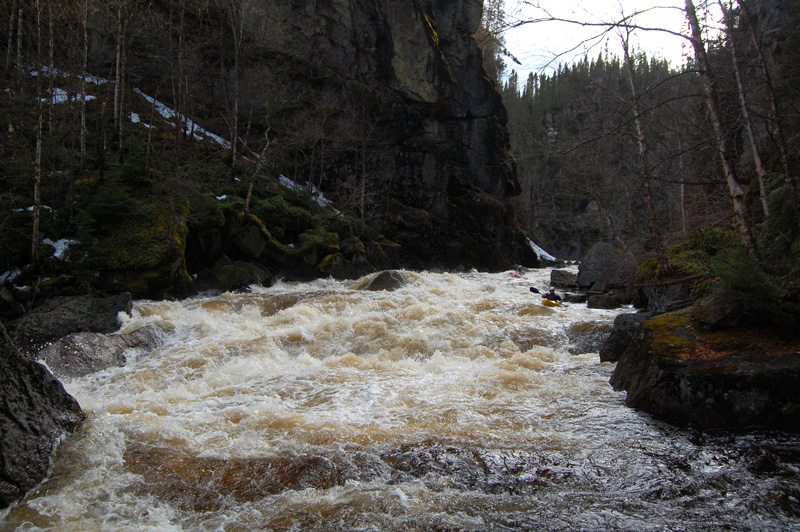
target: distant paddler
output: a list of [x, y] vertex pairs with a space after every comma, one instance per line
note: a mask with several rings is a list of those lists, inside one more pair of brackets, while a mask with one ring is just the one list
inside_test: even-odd
[[542, 303], [546, 306], [552, 307], [561, 305], [562, 300], [561, 296], [555, 293], [555, 290], [552, 286], [547, 293], [542, 294]]

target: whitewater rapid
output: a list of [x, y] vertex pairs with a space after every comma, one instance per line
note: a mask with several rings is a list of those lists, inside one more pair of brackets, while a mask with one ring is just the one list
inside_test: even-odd
[[597, 349], [619, 311], [593, 310], [580, 303], [550, 310], [528, 288], [546, 289], [550, 270], [536, 270], [518, 278], [508, 274], [403, 272], [408, 284], [394, 291], [360, 291], [358, 283], [327, 280], [252, 288], [250, 293], [210, 295], [179, 301], [136, 301], [132, 316], [123, 318], [122, 333], [151, 324], [162, 331], [163, 345], [153, 350], [130, 350], [125, 365], [64, 382], [88, 416], [86, 422], [59, 450], [50, 478], [0, 521], [0, 530], [146, 531], [333, 530], [776, 530], [800, 526], [800, 444], [789, 435], [707, 435], [668, 426], [624, 406], [624, 396], [607, 385], [614, 364], [600, 364]]

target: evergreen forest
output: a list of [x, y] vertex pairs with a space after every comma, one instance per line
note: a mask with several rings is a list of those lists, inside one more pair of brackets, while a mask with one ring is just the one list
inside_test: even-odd
[[[639, 259], [639, 282], [694, 277], [697, 297], [719, 288], [776, 318], [791, 323], [798, 308], [800, 253], [797, 176], [799, 135], [800, 2], [744, 1], [697, 5], [698, 38], [687, 38], [685, 65], [674, 65], [627, 46], [633, 22], [628, 20], [606, 30], [625, 50], [619, 57], [605, 50], [569, 65], [560, 65], [551, 73], [533, 73], [523, 80], [512, 70], [501, 85], [522, 192], [515, 200], [518, 217], [540, 243], [560, 258], [580, 259], [594, 242], [610, 242]], [[502, 39], [490, 54], [496, 71], [505, 72]], [[711, 20], [718, 32], [706, 31]], [[706, 53], [699, 58], [694, 42]]]

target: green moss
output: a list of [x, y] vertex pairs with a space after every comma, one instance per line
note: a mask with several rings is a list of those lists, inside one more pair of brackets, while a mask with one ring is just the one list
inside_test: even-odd
[[659, 261], [655, 258], [651, 258], [638, 265], [636, 273], [636, 282], [642, 284], [652, 281], [658, 278], [660, 269]]
[[660, 355], [671, 356], [676, 356], [681, 350], [692, 347], [693, 343], [690, 338], [686, 338], [686, 332], [682, 336], [681, 331], [690, 331], [690, 318], [687, 312], [666, 314], [645, 321], [643, 325], [647, 331], [651, 341], [651, 346], [654, 351]]
[[290, 205], [281, 195], [259, 201], [254, 206], [251, 211], [278, 239], [287, 236], [298, 235], [315, 226], [315, 220], [313, 214], [303, 207]]
[[301, 249], [308, 250], [318, 250], [339, 251], [339, 239], [337, 234], [325, 231], [319, 228], [307, 231], [300, 235], [299, 241]]
[[338, 234], [341, 240], [347, 238], [354, 234], [354, 229], [357, 225], [357, 221], [352, 218], [340, 215], [334, 213], [327, 216], [322, 219], [320, 225], [323, 230]]
[[145, 204], [140, 207], [127, 225], [119, 224], [104, 238], [100, 241], [95, 259], [99, 262], [98, 266], [111, 271], [126, 270], [142, 271], [156, 270], [167, 264], [172, 264], [183, 255], [187, 233], [186, 220], [187, 206], [176, 207], [154, 204]]
[[699, 331], [698, 335], [707, 346], [713, 350], [718, 352], [737, 351], [741, 351], [745, 350], [752, 345], [752, 342], [741, 336], [736, 334], [737, 330], [732, 330]]
[[325, 256], [322, 261], [318, 264], [316, 268], [321, 270], [326, 268], [330, 266], [336, 259], [342, 257], [342, 253], [337, 253], [331, 254]]

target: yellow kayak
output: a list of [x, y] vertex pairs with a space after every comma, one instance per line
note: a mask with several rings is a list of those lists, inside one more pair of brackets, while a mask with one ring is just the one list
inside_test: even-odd
[[542, 304], [549, 307], [556, 307], [561, 306], [561, 302], [548, 299], [542, 299]]

